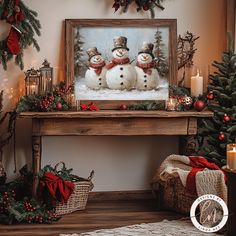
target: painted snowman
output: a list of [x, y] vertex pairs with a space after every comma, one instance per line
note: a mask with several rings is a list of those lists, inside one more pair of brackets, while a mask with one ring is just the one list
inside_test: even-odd
[[87, 87], [94, 90], [98, 90], [102, 88], [106, 88], [107, 87], [106, 78], [106, 73], [107, 71], [105, 61], [100, 52], [99, 53], [96, 47], [94, 47], [87, 50], [87, 53], [89, 57], [89, 68], [86, 72], [85, 75], [86, 83]]
[[112, 60], [107, 66], [108, 72], [107, 70], [106, 78], [107, 84], [110, 89], [121, 90], [125, 90], [125, 89], [129, 90], [133, 89], [136, 83], [136, 73], [134, 67], [130, 64], [129, 53], [128, 54], [129, 49], [127, 47], [127, 38], [122, 36], [121, 36], [114, 38], [114, 50], [113, 48], [112, 53], [113, 56]]
[[138, 54], [136, 67], [135, 67], [137, 75], [137, 79], [136, 88], [139, 90], [149, 90], [156, 89], [159, 83], [159, 79], [160, 79], [158, 72], [154, 67], [154, 60], [153, 49], [154, 45], [151, 43], [144, 42], [140, 51]]

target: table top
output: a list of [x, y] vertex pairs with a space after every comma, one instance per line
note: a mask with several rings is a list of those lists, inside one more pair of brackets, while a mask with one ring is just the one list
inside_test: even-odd
[[175, 112], [177, 111], [172, 112], [166, 111], [140, 111], [134, 110], [136, 111], [128, 110], [101, 110], [99, 111], [74, 111], [52, 112], [24, 112], [19, 114], [19, 117], [22, 118], [40, 119], [47, 118], [124, 118], [141, 117], [146, 118], [144, 117], [155, 118], [172, 118], [189, 117], [202, 118], [213, 117], [213, 113], [209, 111], [203, 111], [201, 112], [193, 111]]

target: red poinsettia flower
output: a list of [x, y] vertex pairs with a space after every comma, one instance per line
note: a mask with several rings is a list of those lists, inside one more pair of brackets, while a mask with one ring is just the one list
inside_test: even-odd
[[88, 106], [88, 110], [93, 111], [97, 111], [100, 109], [98, 107], [93, 104], [95, 103], [90, 103]]
[[84, 111], [88, 110], [88, 106], [85, 104], [81, 104], [80, 107], [82, 111]]

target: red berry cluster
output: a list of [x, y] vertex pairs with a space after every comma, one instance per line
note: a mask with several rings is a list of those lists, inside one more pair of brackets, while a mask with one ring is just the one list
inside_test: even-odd
[[54, 100], [54, 97], [52, 96], [47, 96], [45, 97], [41, 100], [39, 102], [39, 107], [41, 111], [49, 111], [51, 110], [51, 106]]
[[0, 204], [0, 212], [1, 214], [5, 213], [7, 208], [11, 205], [11, 200], [13, 197], [14, 199], [16, 195], [14, 190], [10, 191], [12, 192], [4, 192], [2, 198], [2, 202]]
[[34, 208], [33, 206], [30, 202], [24, 202], [24, 206], [26, 210], [26, 211], [31, 212], [37, 211], [36, 210], [35, 206]]

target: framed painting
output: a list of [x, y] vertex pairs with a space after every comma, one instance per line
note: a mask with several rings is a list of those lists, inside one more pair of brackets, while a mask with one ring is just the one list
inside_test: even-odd
[[169, 96], [169, 84], [176, 84], [177, 76], [177, 19], [110, 19], [68, 19], [65, 21], [66, 29], [66, 46], [65, 44], [66, 53], [65, 64], [67, 84], [74, 84], [76, 99], [86, 101], [97, 100], [104, 101], [118, 101], [122, 100], [129, 101], [160, 100], [167, 100]]

